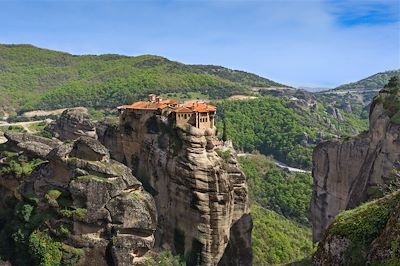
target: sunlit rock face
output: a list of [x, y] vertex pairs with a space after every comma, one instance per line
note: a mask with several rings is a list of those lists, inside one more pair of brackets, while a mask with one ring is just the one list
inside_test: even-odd
[[156, 246], [168, 248], [174, 252], [183, 255], [190, 265], [198, 263], [202, 265], [251, 265], [252, 260], [251, 249], [251, 237], [252, 221], [249, 211], [248, 193], [246, 179], [234, 155], [223, 159], [214, 151], [215, 139], [215, 129], [200, 129], [192, 127], [175, 127], [168, 122], [152, 114], [133, 115], [121, 114], [120, 126], [112, 126], [102, 125], [98, 127], [99, 140], [110, 150], [112, 158], [124, 163], [130, 167], [135, 175], [143, 182], [146, 189], [154, 196], [158, 214], [158, 225], [156, 235]]
[[3, 206], [4, 199], [14, 197], [19, 200], [22, 195], [28, 194], [33, 195], [38, 199], [38, 210], [42, 213], [52, 213], [52, 218], [46, 223], [50, 231], [54, 230], [61, 224], [68, 225], [72, 230], [63, 238], [63, 242], [73, 247], [82, 249], [85, 254], [81, 257], [80, 265], [117, 265], [121, 266], [130, 265], [141, 265], [144, 256], [154, 245], [154, 235], [157, 224], [157, 214], [154, 199], [150, 194], [145, 191], [141, 183], [132, 174], [131, 169], [123, 164], [111, 159], [109, 152], [99, 141], [88, 137], [81, 137], [72, 142], [63, 143], [27, 134], [8, 134], [8, 149], [17, 151], [33, 158], [40, 158], [44, 161], [35, 168], [31, 174], [23, 179], [13, 179], [12, 184], [9, 177], [0, 175], [0, 206]]
[[[398, 173], [400, 166], [400, 125], [393, 122], [382, 101], [375, 100], [371, 108], [369, 132], [345, 141], [334, 140], [321, 143], [315, 148], [313, 156], [313, 174], [314, 182], [312, 204], [311, 208], [313, 228], [313, 241], [319, 241], [322, 237], [324, 232], [337, 214], [342, 210], [356, 207], [361, 203], [378, 195], [381, 188], [397, 182], [400, 177]], [[380, 96], [386, 96], [381, 91]], [[394, 96], [388, 95], [389, 98]]]
[[50, 133], [57, 138], [61, 140], [74, 140], [82, 136], [85, 136], [97, 139], [95, 123], [91, 119], [91, 117], [87, 109], [83, 107], [74, 108], [66, 109], [57, 120], [52, 122], [46, 129]]

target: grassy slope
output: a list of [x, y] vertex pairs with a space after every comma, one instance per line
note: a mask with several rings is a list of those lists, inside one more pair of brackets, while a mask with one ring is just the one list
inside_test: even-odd
[[0, 102], [0, 106], [11, 106], [25, 110], [40, 108], [47, 109], [80, 105], [96, 107], [114, 106], [123, 103], [129, 102], [150, 92], [162, 93], [167, 92], [184, 92], [199, 91], [213, 98], [220, 98], [239, 93], [249, 93], [251, 87], [284, 86], [270, 80], [248, 73], [210, 65], [187, 65], [171, 61], [163, 57], [148, 55], [133, 57], [114, 55], [96, 55], [76, 56], [65, 53], [38, 48], [28, 45], [0, 45], [0, 92], [3, 96]]

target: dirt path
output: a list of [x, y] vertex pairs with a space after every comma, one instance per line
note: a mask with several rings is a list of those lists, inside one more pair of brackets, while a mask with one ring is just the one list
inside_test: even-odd
[[49, 122], [49, 120], [39, 120], [35, 121], [23, 122], [10, 123], [4, 122], [0, 122], [0, 126], [20, 126], [28, 133], [34, 133], [31, 129], [30, 131], [29, 125], [35, 124], [43, 122]]
[[56, 115], [60, 115], [64, 110], [65, 112], [66, 108], [61, 108], [63, 109], [47, 110], [38, 110], [26, 112], [22, 114], [22, 116], [29, 117], [31, 118], [37, 116], [45, 116]]

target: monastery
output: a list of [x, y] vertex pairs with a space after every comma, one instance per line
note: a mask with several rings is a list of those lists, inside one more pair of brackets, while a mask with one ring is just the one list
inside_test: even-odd
[[125, 105], [118, 107], [120, 112], [132, 112], [136, 115], [149, 114], [159, 115], [167, 118], [173, 121], [176, 126], [183, 126], [188, 124], [197, 128], [203, 129], [214, 128], [215, 117], [216, 111], [216, 107], [205, 102], [181, 103], [175, 100], [168, 99], [164, 100], [160, 97], [154, 94], [150, 94], [147, 101], [139, 101], [135, 102], [130, 105]]

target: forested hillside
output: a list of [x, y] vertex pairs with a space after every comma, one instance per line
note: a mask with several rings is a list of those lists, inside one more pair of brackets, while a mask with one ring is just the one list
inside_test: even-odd
[[340, 136], [350, 135], [367, 129], [367, 120], [362, 120], [353, 113], [342, 112], [339, 117], [335, 117], [327, 112], [327, 107], [322, 102], [318, 102], [316, 106], [312, 108], [296, 106], [293, 101], [285, 100], [276, 97], [268, 96], [264, 96], [256, 99], [237, 101], [224, 101], [217, 103], [220, 117], [219, 128], [221, 133], [225, 128], [227, 138], [231, 139], [235, 147], [246, 152], [257, 150], [266, 155], [272, 155], [277, 159], [282, 161], [292, 166], [307, 168], [311, 168], [311, 156], [313, 148], [317, 142], [324, 139], [328, 139], [335, 135]]
[[77, 106], [96, 107], [110, 107], [129, 102], [142, 97], [149, 93], [180, 92], [180, 93], [199, 92], [213, 99], [223, 98], [235, 94], [243, 94], [250, 93], [252, 87], [284, 86], [270, 80], [248, 73], [210, 65], [187, 65], [157, 56], [147, 55], [132, 57], [117, 55], [93, 55], [77, 56], [66, 53], [42, 49], [29, 45], [0, 45], [0, 91], [1, 95], [0, 104], [4, 109], [8, 107], [19, 110], [48, 109]]
[[358, 81], [342, 85], [334, 89], [335, 90], [361, 90], [359, 91], [368, 90], [379, 90], [381, 89], [387, 84], [391, 77], [398, 76], [400, 76], [400, 69], [396, 70], [394, 70], [383, 72], [378, 73]]
[[252, 233], [252, 240], [254, 261], [254, 265], [269, 265], [284, 264], [296, 261], [308, 256], [312, 253], [313, 247], [311, 239], [311, 226], [309, 220], [309, 211], [312, 189], [312, 178], [310, 173], [288, 173], [274, 165], [271, 158], [258, 154], [253, 154], [246, 156], [240, 157], [240, 164], [247, 177], [251, 201], [251, 209], [253, 218], [254, 226]]

